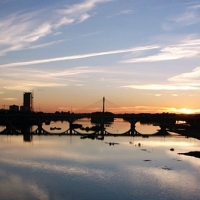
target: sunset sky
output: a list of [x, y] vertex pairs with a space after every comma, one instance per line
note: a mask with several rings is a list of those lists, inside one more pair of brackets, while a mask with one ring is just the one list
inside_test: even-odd
[[0, 0], [0, 97], [1, 109], [14, 104], [23, 105], [23, 92], [34, 91], [34, 110], [48, 112], [63, 111], [84, 112], [102, 109], [100, 101], [104, 96], [110, 103], [106, 103], [106, 110], [114, 112], [190, 112], [200, 113], [200, 1], [181, 0], [71, 0]]

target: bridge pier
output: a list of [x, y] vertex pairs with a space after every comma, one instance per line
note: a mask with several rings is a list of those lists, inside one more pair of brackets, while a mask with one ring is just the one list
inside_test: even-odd
[[31, 126], [32, 125], [24, 124], [23, 125], [21, 124], [20, 128], [21, 132], [23, 135], [23, 140], [26, 142], [31, 142], [32, 141]]
[[71, 124], [69, 121], [69, 134], [72, 135], [73, 131], [73, 121]]
[[69, 124], [69, 134], [72, 135], [73, 133], [74, 128], [73, 123], [79, 118], [71, 117], [67, 119], [67, 120]]
[[22, 134], [30, 134], [31, 132], [31, 126], [29, 125], [21, 125], [20, 128]]
[[101, 121], [100, 127], [101, 135], [103, 136], [105, 133], [105, 124], [103, 118]]
[[135, 131], [136, 123], [139, 121], [133, 116], [134, 117], [130, 116], [129, 118], [125, 118], [124, 120], [129, 122], [130, 124], [130, 135], [134, 136], [136, 133], [136, 129]]
[[136, 130], [135, 129], [136, 125], [135, 127], [136, 122], [135, 121], [133, 122], [129, 122], [131, 123], [130, 132], [131, 135], [135, 135]]
[[38, 134], [42, 134], [43, 129], [42, 128], [42, 123], [39, 123], [38, 126]]

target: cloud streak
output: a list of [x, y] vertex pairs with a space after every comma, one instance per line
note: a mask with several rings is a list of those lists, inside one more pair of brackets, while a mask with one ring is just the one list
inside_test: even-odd
[[62, 61], [67, 60], [73, 60], [87, 58], [99, 56], [109, 55], [116, 54], [126, 53], [131, 52], [144, 51], [154, 49], [160, 48], [157, 46], [143, 46], [145, 47], [140, 47], [125, 49], [109, 51], [94, 53], [84, 54], [69, 56], [61, 57], [46, 59], [39, 60], [35, 60], [24, 62], [19, 62], [11, 63], [0, 65], [0, 68], [12, 67], [23, 66], [33, 65], [46, 63]]
[[[28, 91], [35, 88], [42, 87], [42, 88], [47, 87], [65, 87], [72, 84], [75, 86], [80, 86], [83, 82], [87, 82], [87, 78], [85, 81], [79, 78], [78, 77], [84, 74], [89, 75], [87, 74], [95, 73], [99, 73], [106, 72], [102, 69], [85, 66], [82, 67], [78, 67], [62, 70], [55, 70], [51, 71], [43, 70], [36, 70], [32, 68], [28, 69], [14, 69], [10, 68], [4, 69], [4, 73], [2, 76], [2, 80], [0, 84], [0, 87], [4, 89], [13, 90]], [[21, 74], [23, 74], [23, 81], [21, 78]]]
[[135, 89], [144, 90], [198, 90], [199, 88], [194, 86], [178, 85], [170, 85], [154, 84], [148, 84], [144, 85], [133, 85], [121, 86], [123, 87]]
[[10, 97], [11, 98], [5, 98], [2, 100], [9, 101], [17, 100], [17, 98], [14, 98]]

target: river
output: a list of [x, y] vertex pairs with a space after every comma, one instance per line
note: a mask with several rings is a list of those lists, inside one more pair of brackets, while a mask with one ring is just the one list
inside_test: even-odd
[[[200, 141], [192, 138], [186, 138], [173, 133], [167, 137], [159, 136], [151, 136], [146, 138], [139, 136], [114, 137], [108, 136], [101, 140], [81, 139], [80, 136], [42, 136], [34, 135], [30, 142], [25, 142], [22, 135], [0, 135], [0, 200], [14, 200], [18, 199], [31, 200], [56, 200], [113, 199], [118, 200], [147, 199], [178, 200], [176, 199], [189, 200], [200, 199], [200, 192], [199, 188], [200, 180], [200, 159], [194, 157], [178, 154], [194, 151], [200, 151]], [[122, 133], [128, 130], [131, 126], [127, 123], [118, 121], [108, 127], [110, 132], [115, 132]], [[137, 131], [143, 133], [152, 134], [156, 132], [159, 127], [136, 124]], [[61, 128], [61, 132], [67, 128], [67, 123], [63, 122], [55, 122], [48, 126], [43, 127], [50, 132], [50, 127], [55, 126]], [[88, 121], [82, 121], [83, 126], [88, 126]]]

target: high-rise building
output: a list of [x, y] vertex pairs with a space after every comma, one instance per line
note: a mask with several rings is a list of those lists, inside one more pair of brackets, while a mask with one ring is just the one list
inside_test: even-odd
[[31, 92], [25, 92], [23, 96], [23, 107], [24, 111], [33, 111], [33, 93]]

